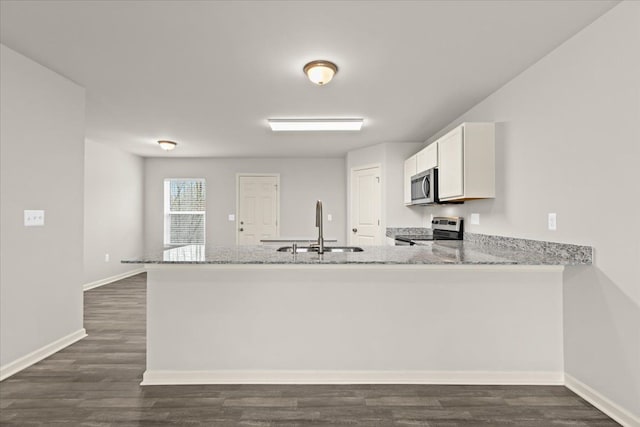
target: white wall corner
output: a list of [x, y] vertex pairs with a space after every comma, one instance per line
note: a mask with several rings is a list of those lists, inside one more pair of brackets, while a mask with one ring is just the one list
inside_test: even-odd
[[640, 417], [635, 415], [626, 409], [615, 403], [600, 393], [569, 374], [565, 373], [565, 386], [587, 401], [624, 427], [640, 427]]
[[70, 345], [87, 336], [86, 331], [84, 328], [72, 333], [42, 347], [14, 361], [0, 367], [0, 381], [1, 381], [15, 374], [40, 361]]

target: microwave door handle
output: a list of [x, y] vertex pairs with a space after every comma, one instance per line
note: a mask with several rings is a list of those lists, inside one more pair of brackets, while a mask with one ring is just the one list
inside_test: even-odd
[[423, 179], [422, 184], [422, 189], [425, 200], [427, 197], [426, 184], [427, 180], [427, 176], [426, 175]]

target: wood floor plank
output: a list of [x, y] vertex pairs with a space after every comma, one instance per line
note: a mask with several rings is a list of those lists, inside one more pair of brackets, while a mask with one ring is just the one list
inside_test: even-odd
[[0, 425], [5, 426], [138, 426], [201, 425], [221, 427], [230, 426], [316, 426], [348, 425], [373, 427], [378, 426], [474, 427], [489, 426], [546, 427], [552, 426], [603, 427], [619, 425], [604, 414], [563, 386], [389, 385], [224, 385], [140, 386], [146, 362], [146, 276], [142, 274], [85, 292], [84, 324], [89, 336], [0, 383]]

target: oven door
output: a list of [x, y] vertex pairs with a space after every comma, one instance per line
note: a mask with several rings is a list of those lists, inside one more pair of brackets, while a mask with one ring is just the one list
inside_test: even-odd
[[437, 170], [435, 169], [429, 169], [429, 170], [413, 176], [411, 179], [411, 188], [412, 204], [417, 205], [423, 205], [436, 203], [437, 199], [436, 200]]

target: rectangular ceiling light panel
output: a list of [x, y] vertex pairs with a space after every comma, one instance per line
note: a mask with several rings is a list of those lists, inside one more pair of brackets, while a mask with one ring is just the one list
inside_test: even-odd
[[360, 131], [363, 124], [363, 119], [269, 119], [268, 122], [273, 132], [274, 131]]

